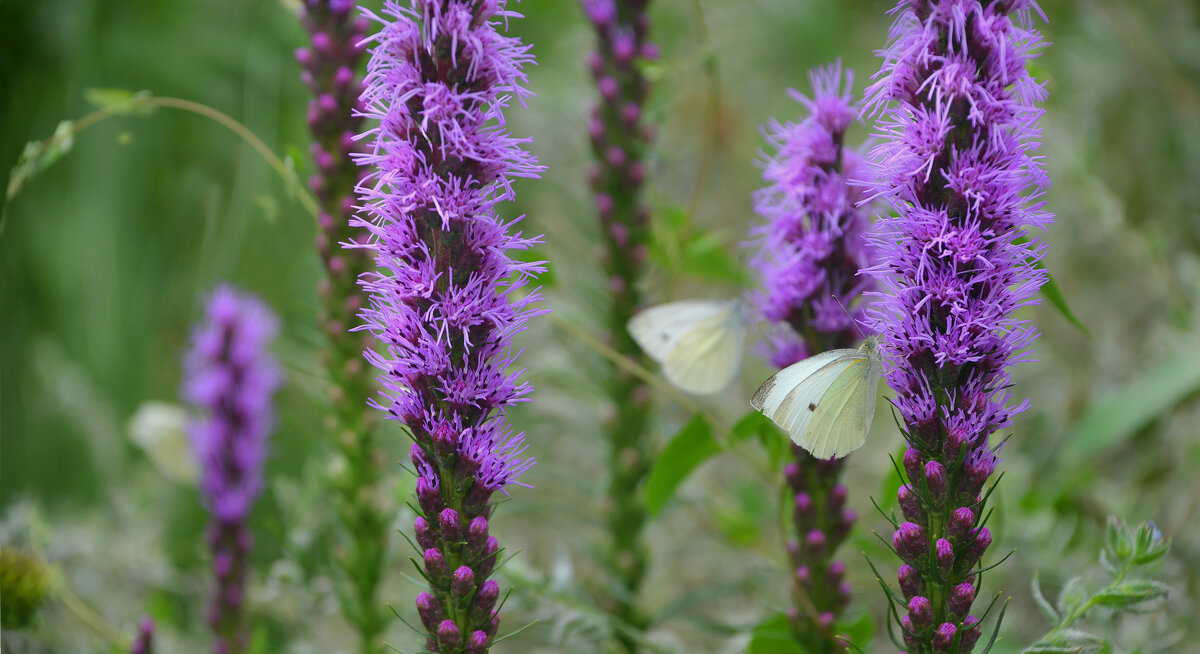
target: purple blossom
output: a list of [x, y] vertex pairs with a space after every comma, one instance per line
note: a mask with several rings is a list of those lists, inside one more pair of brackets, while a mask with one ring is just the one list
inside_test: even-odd
[[426, 649], [437, 652], [485, 652], [495, 637], [499, 621], [495, 608], [498, 586], [488, 577], [498, 561], [499, 545], [488, 533], [492, 494], [513, 483], [534, 461], [524, 457], [525, 437], [507, 424], [504, 408], [527, 399], [530, 387], [515, 369], [512, 340], [540, 310], [533, 307], [541, 295], [525, 288], [544, 265], [517, 261], [513, 254], [539, 242], [513, 231], [514, 222], [499, 219], [495, 204], [512, 198], [511, 178], [537, 176], [542, 170], [521, 146], [529, 140], [512, 137], [505, 129], [504, 112], [510, 98], [526, 99], [524, 67], [534, 62], [527, 46], [496, 31], [516, 14], [507, 10], [505, 0], [470, 2], [419, 0], [410, 9], [388, 0], [381, 15], [368, 14], [383, 27], [374, 37], [362, 101], [365, 115], [378, 124], [362, 136], [370, 141], [369, 151], [355, 158], [371, 171], [359, 187], [362, 214], [352, 224], [368, 230], [378, 269], [359, 281], [370, 297], [360, 316], [380, 346], [364, 354], [379, 370], [382, 400], [371, 404], [407, 427], [415, 441], [409, 455], [418, 476], [417, 491], [421, 513], [414, 526], [424, 547], [423, 568], [432, 590], [418, 598], [418, 612], [427, 632]]
[[200, 485], [205, 505], [212, 517], [205, 536], [211, 549], [216, 586], [207, 618], [215, 636], [214, 651], [224, 654], [243, 650], [247, 637], [241, 625], [241, 609], [252, 537], [247, 520], [262, 487], [262, 469], [267, 439], [274, 423], [273, 395], [282, 380], [281, 372], [268, 347], [278, 328], [275, 316], [256, 298], [222, 285], [213, 292], [206, 306], [205, 319], [192, 334], [191, 347], [185, 358], [183, 397], [197, 409], [197, 416], [188, 423], [188, 434], [202, 473]]
[[771, 326], [765, 354], [773, 366], [783, 368], [821, 350], [850, 346], [860, 335], [845, 307], [850, 308], [868, 287], [867, 279], [857, 275], [867, 264], [864, 212], [857, 207], [862, 198], [861, 188], [848, 184], [858, 173], [861, 157], [855, 150], [844, 146], [845, 133], [854, 121], [858, 110], [851, 93], [853, 75], [837, 64], [811, 72], [812, 98], [793, 90], [791, 95], [804, 106], [807, 115], [798, 123], [769, 122], [765, 132], [776, 153], [766, 161], [763, 176], [767, 185], [754, 195], [755, 209], [765, 221], [752, 230], [757, 251], [751, 261], [764, 289], [751, 295], [758, 311]]
[[876, 182], [869, 192], [893, 207], [872, 241], [882, 254], [873, 274], [883, 288], [870, 314], [883, 338], [888, 383], [893, 387], [909, 446], [902, 463], [908, 479], [900, 498], [907, 521], [897, 531], [893, 542], [904, 561], [899, 582], [906, 595], [920, 591], [943, 600], [933, 606], [933, 620], [918, 620], [911, 610], [904, 620], [906, 646], [915, 651], [969, 652], [979, 637], [978, 619], [966, 614], [974, 599], [973, 574], [992, 538], [975, 519], [987, 513], [980, 496], [999, 459], [988, 438], [1030, 404], [1012, 400], [1008, 369], [1026, 359], [1036, 331], [1014, 313], [1032, 302], [1046, 275], [1035, 266], [1046, 246], [1033, 233], [1052, 221], [1041, 199], [1049, 184], [1037, 152], [1043, 88], [1024, 67], [1042, 45], [1041, 35], [1032, 27], [1032, 14], [1041, 12], [1033, 1], [905, 0], [899, 3], [882, 69], [869, 91], [868, 110], [879, 117], [880, 142], [869, 155]]

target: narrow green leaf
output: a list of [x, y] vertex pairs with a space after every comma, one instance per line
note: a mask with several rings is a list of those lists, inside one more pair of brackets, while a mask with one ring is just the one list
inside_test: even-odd
[[806, 654], [806, 650], [797, 642], [792, 632], [786, 616], [780, 612], [757, 626], [752, 633], [752, 637], [747, 649], [747, 654]]
[[1041, 288], [1040, 292], [1050, 304], [1056, 308], [1065, 319], [1089, 337], [1092, 335], [1090, 331], [1084, 324], [1073, 312], [1069, 306], [1065, 297], [1051, 274], [1047, 271], [1047, 278], [1045, 283]]
[[1137, 605], [1157, 598], [1166, 596], [1169, 591], [1169, 586], [1160, 582], [1146, 579], [1148, 580], [1133, 580], [1127, 581], [1099, 592], [1092, 599], [1098, 605], [1113, 608], [1125, 608]]
[[1031, 591], [1034, 601], [1046, 616], [1051, 625], [1056, 625], [1061, 618], [1050, 603], [1044, 596], [1042, 592], [1037, 574], [1035, 573], [1031, 582]]
[[656, 459], [647, 478], [644, 488], [644, 498], [647, 510], [652, 516], [657, 515], [673, 496], [678, 487], [690, 473], [710, 458], [721, 452], [721, 448], [714, 438], [711, 428], [702, 415], [697, 414], [679, 430]]
[[1071, 429], [1066, 437], [1067, 454], [1078, 456], [1095, 455], [1124, 441], [1156, 419], [1168, 412], [1186, 397], [1200, 391], [1200, 356], [1182, 349], [1119, 391], [1092, 403]]

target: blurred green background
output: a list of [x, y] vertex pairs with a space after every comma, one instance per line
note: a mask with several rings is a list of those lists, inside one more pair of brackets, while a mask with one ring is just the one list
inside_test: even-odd
[[[315, 225], [275, 172], [242, 141], [209, 119], [161, 108], [148, 115], [111, 118], [81, 132], [67, 155], [28, 183], [4, 208], [0, 250], [0, 542], [40, 547], [81, 602], [126, 634], [143, 611], [161, 619], [167, 652], [205, 651], [201, 610], [206, 576], [196, 489], [167, 478], [129, 438], [129, 419], [147, 401], [176, 401], [179, 358], [204, 292], [223, 279], [260, 293], [285, 319], [279, 351], [289, 371], [270, 467], [273, 480], [259, 507], [254, 608], [270, 652], [350, 652], [353, 637], [338, 617], [326, 574], [329, 519], [319, 491], [328, 448], [323, 445], [316, 285], [321, 269], [313, 248]], [[1046, 630], [1028, 592], [1035, 571], [1051, 595], [1073, 574], [1093, 575], [1105, 518], [1153, 519], [1176, 544], [1157, 574], [1172, 584], [1171, 598], [1148, 614], [1099, 626], [1127, 651], [1200, 651], [1193, 619], [1199, 609], [1200, 408], [1200, 8], [1186, 0], [1046, 2], [1048, 50], [1033, 65], [1049, 90], [1042, 151], [1052, 179], [1048, 266], [1087, 334], [1045, 304], [1028, 312], [1043, 333], [1032, 362], [1015, 370], [1016, 394], [1034, 398], [1005, 449], [992, 558], [1018, 550], [985, 584], [1014, 596], [996, 651], [1015, 652]], [[653, 4], [654, 34], [665, 55], [648, 70], [655, 83], [649, 114], [660, 134], [650, 167], [650, 201], [668, 242], [648, 283], [649, 297], [733, 296], [759, 173], [760, 125], [769, 118], [792, 119], [799, 111], [785, 89], [807, 89], [806, 70], [839, 58], [859, 72], [856, 91], [877, 68], [892, 3], [879, 0], [659, 0]], [[87, 89], [118, 88], [195, 100], [237, 118], [307, 177], [306, 100], [291, 53], [305, 41], [291, 2], [276, 0], [0, 0], [0, 170], [13, 166], [28, 141], [49, 138], [60, 121], [88, 114]], [[592, 600], [606, 592], [594, 561], [604, 534], [595, 519], [604, 478], [600, 421], [607, 408], [595, 379], [604, 362], [543, 319], [521, 338], [536, 400], [512, 413], [540, 461], [496, 521], [503, 544], [520, 552], [503, 584], [519, 586], [504, 617], [509, 628], [539, 617], [541, 623], [497, 652], [602, 652], [606, 627]], [[729, 456], [694, 474], [648, 531], [654, 559], [645, 600], [656, 621], [649, 637], [668, 652], [743, 652], [748, 629], [785, 605], [788, 579], [782, 565], [773, 482]], [[549, 168], [542, 180], [519, 181], [511, 215], [528, 214], [524, 230], [547, 235], [539, 253], [552, 267], [545, 306], [594, 333], [606, 289], [594, 261], [595, 227], [583, 180], [588, 154], [583, 124], [595, 95], [582, 63], [593, 36], [571, 0], [524, 0], [511, 31], [534, 45], [530, 108], [510, 111], [511, 124]], [[852, 457], [848, 483], [861, 526], [843, 550], [857, 594], [852, 611], [874, 617], [876, 637], [870, 651], [889, 651], [882, 632], [883, 599], [859, 553], [867, 550], [890, 576], [895, 566], [870, 533], [887, 529], [868, 498], [890, 499], [890, 453], [900, 444], [889, 417], [881, 414], [868, 447]], [[101, 639], [65, 602], [54, 601], [33, 636], [10, 635], [20, 652], [90, 652]], [[745, 397], [769, 371], [755, 359], [735, 391], [702, 403], [731, 423], [747, 411]], [[411, 616], [406, 546], [399, 541], [383, 597]], [[688, 417], [664, 396], [655, 434], [664, 443]], [[396, 526], [409, 529], [408, 476], [395, 468]], [[408, 440], [389, 424], [382, 429], [397, 461]], [[416, 643], [397, 621], [388, 639], [402, 649]]]

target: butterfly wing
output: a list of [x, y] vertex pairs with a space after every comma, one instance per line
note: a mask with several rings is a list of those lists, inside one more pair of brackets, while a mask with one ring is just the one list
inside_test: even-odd
[[702, 394], [714, 392], [723, 388], [735, 377], [740, 367], [746, 336], [746, 328], [731, 302], [687, 300], [652, 307], [636, 315], [630, 322], [628, 328], [635, 341], [651, 358], [661, 363], [664, 375], [673, 385], [691, 393]]
[[815, 458], [825, 459], [844, 456], [863, 445], [873, 417], [878, 376], [874, 374], [872, 362], [867, 356], [861, 354], [853, 358], [837, 376], [818, 403], [801, 446], [806, 448]]
[[780, 371], [764, 382], [751, 399], [752, 406], [757, 409], [790, 434], [793, 441], [802, 446], [809, 422], [827, 390], [844, 368], [844, 359], [857, 352], [853, 350], [831, 350], [807, 358]]

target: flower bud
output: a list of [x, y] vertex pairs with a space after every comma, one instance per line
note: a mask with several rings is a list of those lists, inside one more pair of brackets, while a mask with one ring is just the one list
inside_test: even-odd
[[446, 560], [440, 551], [434, 548], [425, 549], [423, 556], [424, 565], [426, 573], [435, 585], [440, 585], [448, 575], [449, 571]]
[[965, 543], [974, 527], [975, 515], [973, 511], [966, 507], [961, 507], [953, 511], [948, 521], [947, 531], [950, 538], [959, 543]]
[[417, 516], [414, 520], [414, 528], [417, 544], [424, 550], [436, 547], [435, 535], [432, 531], [430, 523], [422, 516]]
[[475, 600], [476, 616], [485, 616], [490, 615], [497, 602], [499, 595], [499, 584], [493, 579], [488, 579], [481, 584]]
[[924, 462], [919, 452], [912, 448], [907, 448], [903, 456], [902, 463], [909, 480], [914, 481], [919, 479], [923, 476], [924, 468]]
[[416, 599], [416, 603], [419, 617], [423, 625], [430, 631], [434, 631], [440, 621], [445, 617], [440, 606], [433, 595], [427, 592], [421, 592]]
[[490, 574], [497, 562], [499, 547], [498, 542], [494, 536], [488, 536], [487, 540], [481, 553], [480, 562], [478, 566], [478, 572], [481, 577], [486, 577]]
[[897, 493], [898, 501], [900, 507], [903, 515], [907, 520], [914, 522], [923, 522], [925, 517], [924, 511], [920, 504], [918, 497], [909, 484], [905, 484], [899, 488]]
[[957, 619], [965, 616], [970, 609], [975, 597], [975, 588], [973, 584], [969, 583], [961, 583], [953, 588], [947, 602], [948, 607], [953, 617]]
[[919, 574], [913, 566], [906, 564], [902, 564], [898, 570], [898, 582], [903, 595], [909, 599], [924, 593], [924, 583]]
[[967, 559], [972, 566], [981, 559], [984, 553], [991, 543], [992, 538], [989, 529], [985, 527], [981, 527], [976, 530], [974, 540], [969, 547], [966, 554]]
[[475, 630], [468, 638], [465, 650], [465, 654], [483, 654], [487, 651], [490, 644], [490, 639], [484, 631]]
[[903, 615], [900, 620], [900, 624], [904, 643], [908, 650], [915, 652], [921, 651], [921, 640], [917, 637], [914, 625], [908, 615]]
[[450, 508], [446, 508], [438, 514], [439, 525], [443, 539], [450, 543], [463, 541], [464, 537], [462, 522], [458, 512]]
[[826, 551], [828, 542], [825, 533], [817, 529], [813, 529], [808, 532], [805, 537], [805, 546], [810, 556], [818, 558], [823, 557]]
[[847, 499], [848, 491], [846, 486], [839, 483], [832, 488], [828, 496], [827, 503], [830, 513], [835, 513], [843, 508]]
[[960, 649], [966, 652], [970, 652], [981, 636], [981, 631], [979, 625], [979, 620], [975, 616], [969, 615], [962, 620], [962, 627], [960, 631]]
[[919, 627], [927, 626], [932, 623], [934, 616], [933, 608], [929, 599], [923, 596], [918, 595], [909, 600], [907, 605], [908, 611], [908, 615], [911, 619], [913, 624]]
[[451, 620], [447, 619], [438, 624], [436, 632], [436, 638], [439, 645], [447, 651], [451, 651], [461, 645], [461, 633], [457, 625]]
[[893, 537], [893, 544], [899, 555], [906, 561], [918, 561], [927, 553], [928, 545], [923, 531], [917, 524], [906, 522], [900, 525]]
[[795, 581], [803, 587], [808, 589], [811, 585], [812, 577], [810, 568], [806, 565], [803, 565], [796, 568], [794, 575]]
[[832, 584], [838, 584], [844, 579], [846, 571], [846, 566], [841, 560], [834, 560], [829, 565], [827, 573], [827, 579]]
[[945, 499], [947, 491], [947, 474], [943, 465], [936, 461], [928, 461], [924, 467], [924, 474], [928, 490], [933, 500], [940, 505]]
[[475, 579], [474, 574], [470, 567], [466, 566], [461, 566], [454, 571], [451, 581], [451, 594], [457, 600], [462, 600], [470, 596], [475, 590]]
[[944, 574], [953, 569], [955, 560], [954, 553], [954, 548], [948, 540], [940, 538], [935, 542], [935, 552], [938, 566]]
[[938, 654], [948, 654], [953, 646], [957, 630], [953, 624], [947, 623], [942, 623], [935, 632], [932, 642], [933, 651]]

